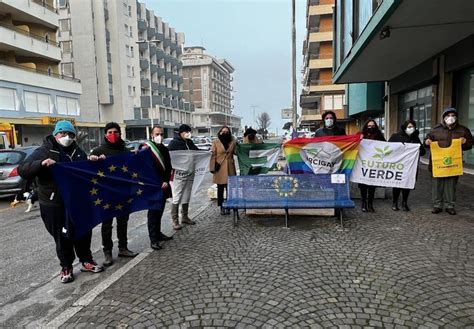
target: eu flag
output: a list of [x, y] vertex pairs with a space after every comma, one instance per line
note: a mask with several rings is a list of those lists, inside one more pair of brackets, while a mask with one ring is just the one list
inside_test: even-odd
[[53, 174], [65, 205], [68, 235], [78, 238], [106, 219], [129, 214], [133, 212], [145, 209], [159, 209], [163, 195], [161, 187], [162, 183], [155, 161], [150, 150], [146, 149], [137, 153], [128, 153], [109, 157], [104, 160], [57, 163], [52, 168]]

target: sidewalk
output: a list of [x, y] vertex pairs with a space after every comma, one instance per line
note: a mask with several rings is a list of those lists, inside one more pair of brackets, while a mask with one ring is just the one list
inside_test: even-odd
[[219, 216], [216, 205], [210, 205], [199, 216], [197, 225], [187, 228], [175, 235], [175, 239], [166, 243], [164, 249], [150, 254], [65, 323], [66, 327], [90, 326], [203, 327], [209, 326], [222, 327], [327, 327], [331, 326], [372, 327], [463, 327], [474, 324], [474, 176], [462, 176], [458, 188], [458, 216], [451, 216], [444, 212], [438, 215], [431, 215], [431, 185], [428, 172], [424, 166], [415, 190], [410, 197], [411, 212], [391, 211], [391, 200], [376, 200], [375, 214], [364, 214], [359, 209], [360, 201], [356, 200], [357, 208], [346, 212], [346, 228], [342, 231], [333, 218], [293, 218], [288, 229], [284, 229], [284, 218], [247, 218], [244, 214], [238, 228], [232, 228], [232, 216]]

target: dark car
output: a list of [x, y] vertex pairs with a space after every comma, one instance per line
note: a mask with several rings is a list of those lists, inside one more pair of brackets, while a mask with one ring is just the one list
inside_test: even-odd
[[139, 149], [140, 151], [142, 144], [143, 146], [146, 142], [146, 140], [138, 140], [134, 141], [126, 141], [126, 148], [130, 150], [132, 152], [138, 152]]
[[38, 146], [31, 146], [29, 147], [23, 147], [7, 150], [0, 150], [0, 197], [12, 196], [24, 191], [27, 181], [18, 175], [18, 166], [28, 157], [29, 157]]

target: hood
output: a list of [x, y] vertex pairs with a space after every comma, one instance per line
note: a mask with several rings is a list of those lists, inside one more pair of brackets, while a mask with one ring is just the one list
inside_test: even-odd
[[323, 124], [325, 119], [325, 118], [328, 114], [332, 114], [334, 122], [335, 125], [337, 121], [337, 117], [335, 113], [336, 112], [331, 111], [327, 111], [323, 113], [322, 118]]

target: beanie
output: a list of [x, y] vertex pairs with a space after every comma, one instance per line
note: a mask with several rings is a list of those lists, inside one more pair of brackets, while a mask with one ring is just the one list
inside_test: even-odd
[[53, 131], [52, 134], [54, 137], [57, 133], [62, 132], [69, 132], [75, 134], [76, 134], [76, 131], [74, 127], [70, 122], [65, 120], [62, 120], [57, 122]]
[[178, 130], [179, 133], [187, 132], [191, 132], [192, 130], [190, 126], [186, 124], [182, 124], [182, 126], [181, 124]]
[[247, 128], [245, 132], [244, 133], [244, 137], [248, 137], [247, 136], [252, 134], [254, 135], [258, 133], [257, 132], [255, 129], [251, 128]]
[[457, 116], [457, 110], [454, 108], [447, 108], [443, 111], [442, 116], [443, 120], [447, 114], [452, 113], [456, 114]]

